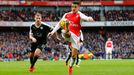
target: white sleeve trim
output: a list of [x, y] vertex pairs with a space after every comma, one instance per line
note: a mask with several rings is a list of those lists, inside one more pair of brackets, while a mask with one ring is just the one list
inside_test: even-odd
[[[52, 31], [52, 33], [55, 33], [59, 28], [60, 30], [60, 24], [59, 26], [60, 20], [56, 25]], [[67, 13], [65, 13], [61, 19], [64, 19]]]
[[81, 36], [80, 34], [80, 38], [83, 42], [84, 40], [83, 33], [80, 29]]
[[34, 23], [30, 26], [29, 36], [30, 35], [34, 34], [32, 32], [32, 31], [31, 27]]
[[47, 26], [52, 29], [55, 28], [53, 26], [47, 23], [41, 22], [43, 24]]
[[82, 20], [90, 21], [88, 20], [92, 18], [90, 15], [89, 17], [79, 11], [78, 13], [79, 13]]

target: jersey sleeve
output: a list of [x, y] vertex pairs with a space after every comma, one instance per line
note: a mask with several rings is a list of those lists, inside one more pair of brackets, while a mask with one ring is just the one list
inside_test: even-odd
[[81, 32], [80, 37], [81, 41], [84, 41], [83, 34], [81, 30], [80, 29], [80, 34]]
[[106, 41], [105, 46], [105, 50], [107, 47], [107, 45], [108, 41]]
[[[55, 33], [59, 28], [60, 30], [60, 24], [59, 26], [60, 21], [59, 21], [52, 31], [52, 33]], [[65, 13], [61, 19], [64, 19], [67, 13]]]
[[53, 29], [53, 26], [47, 23], [42, 22], [42, 24], [48, 27], [50, 31], [51, 30]]
[[81, 19], [83, 20], [90, 21], [88, 20], [93, 18], [90, 16], [89, 17], [84, 14], [80, 12], [79, 11]]
[[32, 28], [33, 25], [31, 25], [30, 28], [29, 35], [33, 35]]
[[112, 46], [112, 50], [113, 48], [113, 42], [111, 40]]

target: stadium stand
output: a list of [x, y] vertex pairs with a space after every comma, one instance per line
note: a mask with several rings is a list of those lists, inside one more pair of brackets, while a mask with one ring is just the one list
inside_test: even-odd
[[[134, 41], [133, 37], [134, 38], [133, 34], [134, 35], [133, 31], [134, 32], [133, 30], [123, 30], [125, 31], [118, 29], [120, 30], [116, 29], [112, 30], [112, 27], [111, 30], [107, 30], [106, 33], [106, 35], [107, 39], [108, 37], [112, 38], [113, 43], [114, 43], [113, 58], [132, 58], [134, 54], [134, 47], [133, 49], [134, 44], [132, 42]], [[95, 50], [95, 55], [99, 57], [100, 58], [105, 58], [105, 51], [104, 47], [105, 45], [104, 40], [100, 37], [100, 33], [93, 31], [89, 32], [86, 32], [85, 35], [86, 43], [86, 47], [89, 48], [90, 51]]]
[[[3, 21], [34, 21], [34, 14], [37, 10], [28, 9], [24, 9], [22, 10], [4, 10], [0, 11], [0, 20]], [[108, 21], [129, 21], [127, 20], [131, 21], [134, 20], [134, 11], [132, 10], [108, 10], [110, 11], [105, 11], [104, 14], [105, 20]], [[59, 21], [61, 17], [58, 16], [62, 16], [65, 12], [68, 12], [68, 10], [62, 10], [58, 12], [50, 11], [43, 10], [43, 11], [38, 11], [39, 12], [41, 12], [43, 15], [43, 21]], [[100, 21], [100, 11], [98, 10], [94, 11], [96, 10], [93, 11], [89, 10], [83, 10], [80, 12], [82, 12], [88, 16], [92, 16], [95, 20], [96, 21]]]
[[134, 10], [113, 10], [111, 11], [105, 11], [105, 15], [106, 21], [130, 21], [134, 20]]
[[[54, 12], [54, 9], [53, 11], [49, 11], [45, 10], [40, 11], [29, 9], [24, 9], [22, 10], [1, 10], [0, 13], [0, 20], [3, 21], [34, 21], [34, 16], [35, 12], [39, 12], [42, 13], [43, 17], [43, 21], [58, 21], [62, 18], [58, 16], [61, 16], [65, 13], [69, 11], [67, 10], [62, 10], [58, 12]], [[81, 11], [86, 14], [88, 16], [93, 16], [91, 17], [95, 18], [96, 21], [100, 21], [100, 14], [99, 16], [100, 12], [101, 11], [94, 11], [86, 10]]]
[[[13, 59], [15, 60], [19, 60], [28, 59], [28, 53], [30, 50], [30, 41], [28, 37], [28, 31], [24, 28], [23, 27], [24, 31], [23, 32], [16, 29], [19, 29], [17, 28], [12, 29], [11, 28], [12, 32], [8, 29], [10, 29], [9, 27], [6, 32], [2, 30], [1, 32], [0, 30], [0, 56], [1, 56], [0, 58], [7, 59], [8, 59], [8, 55], [11, 53]], [[115, 28], [107, 28], [106, 37], [111, 37], [113, 41], [114, 45], [113, 58], [133, 58], [134, 56], [134, 38], [134, 30], [132, 30], [132, 28], [128, 29], [130, 30], [122, 28], [126, 31], [121, 31], [123, 30], [119, 28], [113, 29]], [[99, 34], [100, 27], [99, 29], [93, 28], [95, 29], [90, 29], [90, 32], [88, 29], [84, 29], [83, 31], [84, 35], [84, 39], [86, 40], [84, 43], [83, 47], [88, 50], [94, 53], [94, 54], [98, 59], [105, 58], [105, 53], [104, 44], [105, 44], [104, 40], [100, 37], [100, 32]], [[56, 59], [54, 60], [61, 59], [65, 59], [67, 52], [66, 48], [63, 44], [64, 42], [56, 43], [57, 42], [53, 41], [50, 39], [46, 47], [45, 47], [41, 58], [43, 58], [45, 60], [51, 60]], [[84, 51], [83, 49], [79, 50], [81, 51], [80, 53]]]
[[[84, 52], [86, 50], [93, 52], [93, 53], [97, 59], [104, 59], [105, 57], [105, 51], [104, 46], [105, 42], [108, 37], [111, 37], [114, 44], [113, 58], [117, 59], [120, 58], [134, 58], [134, 28], [133, 24], [134, 18], [134, 13], [133, 6], [113, 6], [102, 6], [94, 5], [90, 4], [92, 5], [86, 6], [88, 5], [82, 6], [86, 8], [81, 8], [81, 12], [82, 12], [88, 16], [91, 16], [98, 22], [94, 24], [98, 24], [98, 23], [102, 24], [96, 27], [97, 25], [82, 27], [83, 28], [82, 30], [84, 34], [84, 44], [82, 49], [81, 47], [80, 53]], [[0, 5], [0, 25], [4, 22], [33, 22], [34, 20], [34, 15], [36, 12], [40, 12], [43, 16], [43, 22], [56, 22], [60, 20], [64, 13], [70, 11], [70, 7], [68, 6], [30, 6], [4, 5]], [[12, 60], [21, 60], [28, 59], [28, 54], [30, 50], [30, 42], [28, 35], [29, 31], [29, 27], [17, 27], [18, 26], [17, 24], [15, 28], [7, 25], [8, 27], [3, 28], [4, 25], [0, 26], [0, 61], [2, 60], [2, 59], [7, 61]], [[48, 43], [44, 49], [41, 57], [45, 60], [56, 60], [65, 59], [66, 55], [68, 51], [67, 51], [63, 41], [58, 41], [50, 39], [48, 39]], [[106, 29], [106, 30], [103, 37], [102, 33], [100, 32], [101, 28], [101, 25], [104, 23], [103, 27]], [[56, 1], [54, 0], [24, 0], [27, 1]], [[94, 1], [96, 2], [101, 1], [99, 0], [78, 0], [86, 2], [89, 1]], [[105, 24], [108, 25], [109, 23], [110, 27], [105, 26]], [[8, 0], [0, 0], [1, 1], [10, 1]], [[13, 1], [21, 1], [19, 0], [10, 0]], [[127, 24], [129, 26], [123, 26], [122, 24], [126, 25]], [[106, 0], [100, 0], [104, 2]], [[93, 8], [87, 8], [89, 7], [95, 7]], [[112, 0], [107, 0], [108, 1], [114, 1]], [[66, 1], [64, 0], [59, 0], [62, 1]], [[72, 0], [67, 0], [70, 1], [74, 1]], [[126, 1], [128, 0], [123, 0]]]

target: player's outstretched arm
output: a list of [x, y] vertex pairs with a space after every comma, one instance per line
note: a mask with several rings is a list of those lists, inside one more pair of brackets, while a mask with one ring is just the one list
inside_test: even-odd
[[89, 17], [88, 21], [93, 22], [94, 22], [94, 19], [91, 17]]
[[57, 24], [54, 28], [49, 34], [48, 32], [48, 37], [51, 37], [59, 28], [60, 30], [60, 21], [65, 18], [66, 13], [65, 13], [62, 18]]
[[59, 43], [61, 40], [59, 37], [58, 33], [56, 31], [51, 37], [51, 39], [53, 39], [55, 43]]
[[80, 17], [84, 20], [92, 22], [94, 22], [94, 20], [90, 15], [89, 17], [84, 14], [80, 12], [78, 13], [80, 13]]
[[53, 37], [51, 36], [56, 32], [57, 32], [58, 29], [60, 29], [59, 21], [58, 23], [51, 32], [49, 32], [47, 36], [49, 37]]

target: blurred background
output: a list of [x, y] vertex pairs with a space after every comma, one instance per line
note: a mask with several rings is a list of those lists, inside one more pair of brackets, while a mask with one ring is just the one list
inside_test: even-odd
[[[81, 6], [80, 11], [86, 15], [94, 18], [95, 22], [86, 22], [82, 23], [82, 29], [84, 36], [84, 41], [83, 45], [80, 50], [80, 54], [88, 54], [91, 52], [95, 55], [90, 59], [105, 59], [105, 43], [108, 37], [112, 38], [113, 43], [114, 45], [113, 54], [113, 59], [133, 59], [134, 57], [134, 0], [77, 0], [80, 2]], [[40, 12], [43, 16], [43, 20], [42, 21], [47, 23], [53, 26], [55, 26], [59, 20], [60, 20], [64, 13], [69, 12], [71, 8], [71, 4], [73, 0], [0, 0], [0, 61], [21, 60], [28, 60], [28, 55], [30, 51], [30, 42], [28, 34], [29, 34], [29, 27], [34, 21], [34, 15], [36, 12]], [[44, 49], [42, 54], [41, 59], [46, 60], [62, 60], [66, 58], [68, 51], [66, 48], [66, 44], [62, 41], [57, 41], [50, 39], [49, 38], [48, 43]], [[60, 35], [60, 31], [58, 31], [59, 33], [59, 37]]]

